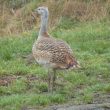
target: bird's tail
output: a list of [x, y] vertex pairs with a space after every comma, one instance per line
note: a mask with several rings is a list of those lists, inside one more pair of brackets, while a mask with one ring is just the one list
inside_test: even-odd
[[81, 67], [78, 61], [73, 57], [70, 57], [69, 55], [67, 62], [68, 60], [68, 64], [67, 69], [70, 69], [81, 68]]

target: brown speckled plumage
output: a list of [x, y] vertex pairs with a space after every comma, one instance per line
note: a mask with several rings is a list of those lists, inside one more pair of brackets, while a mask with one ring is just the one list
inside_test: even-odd
[[70, 64], [76, 65], [77, 63], [74, 57], [73, 56], [72, 50], [71, 49], [69, 45], [63, 41], [61, 40], [55, 39], [51, 37], [45, 37], [44, 35], [44, 38], [42, 38], [35, 42], [35, 44], [33, 46], [33, 54], [35, 58], [37, 61], [40, 60], [42, 61], [42, 65], [47, 66], [45, 67], [50, 67], [56, 69], [70, 69], [68, 68], [72, 66], [72, 65], [70, 66]]

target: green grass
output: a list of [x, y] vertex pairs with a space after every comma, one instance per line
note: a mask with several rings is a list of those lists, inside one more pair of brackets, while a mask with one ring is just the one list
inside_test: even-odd
[[[37, 34], [35, 31], [23, 33], [21, 36], [3, 37], [0, 38], [0, 77], [9, 76], [21, 76], [7, 85], [9, 86], [0, 86], [0, 109], [5, 110], [18, 110], [25, 106], [30, 107], [34, 107], [36, 108], [40, 106], [44, 107], [51, 104], [56, 104], [63, 103], [71, 101], [76, 104], [88, 103], [92, 103], [96, 97], [95, 96], [96, 92], [100, 95], [109, 94], [110, 92], [110, 36], [110, 23], [109, 21], [103, 22], [93, 22], [79, 23], [75, 23], [71, 24], [73, 22], [72, 21], [68, 22], [72, 25], [70, 27], [69, 31], [64, 29], [68, 29], [65, 24], [67, 24], [66, 22], [62, 21], [64, 24], [62, 23], [51, 33], [54, 37], [63, 39], [64, 40], [69, 43], [81, 65], [81, 69], [76, 70], [68, 72], [69, 73], [64, 72], [63, 74], [62, 70], [58, 75], [58, 77], [57, 81], [65, 85], [61, 87], [57, 87], [57, 89], [53, 94], [51, 93], [47, 93], [47, 74], [45, 70], [41, 67], [38, 65], [34, 63], [30, 65], [28, 65], [26, 60], [22, 57], [31, 53], [31, 49], [34, 42], [36, 38]], [[33, 76], [38, 79], [29, 81], [27, 78], [29, 76]]]

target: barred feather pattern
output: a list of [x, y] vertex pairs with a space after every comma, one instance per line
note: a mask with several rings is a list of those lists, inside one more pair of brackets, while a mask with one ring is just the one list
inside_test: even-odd
[[44, 37], [39, 39], [34, 43], [32, 51], [33, 53], [34, 58], [35, 58], [38, 63], [45, 66], [46, 67], [50, 67], [56, 69], [68, 69], [72, 67], [77, 66], [78, 63], [77, 62], [74, 56], [73, 55], [72, 49], [70, 47], [67, 43], [61, 40], [53, 38], [54, 37]]

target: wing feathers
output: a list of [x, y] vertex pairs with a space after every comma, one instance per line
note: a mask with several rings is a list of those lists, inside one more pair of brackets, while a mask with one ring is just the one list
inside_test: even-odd
[[38, 62], [39, 57], [40, 59], [40, 60], [43, 64], [43, 60], [45, 63], [45, 61], [51, 64], [54, 64], [54, 68], [65, 68], [67, 69], [74, 66], [75, 65], [77, 65], [77, 62], [73, 56], [72, 50], [69, 45], [61, 40], [57, 40], [49, 37], [50, 38], [46, 37], [48, 38], [39, 39], [41, 40], [37, 41], [37, 43], [35, 43], [33, 47], [33, 51], [34, 55]]

